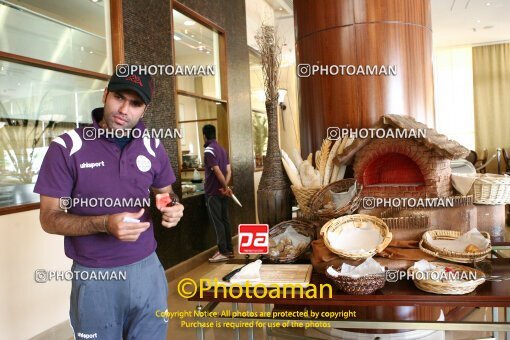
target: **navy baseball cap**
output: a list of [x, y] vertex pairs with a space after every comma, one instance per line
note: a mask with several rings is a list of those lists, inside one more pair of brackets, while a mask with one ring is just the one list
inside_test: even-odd
[[138, 94], [145, 104], [148, 105], [152, 98], [154, 91], [154, 84], [151, 76], [147, 74], [137, 73], [130, 74], [125, 76], [118, 76], [116, 73], [112, 75], [108, 84], [108, 90], [113, 91], [131, 90]]

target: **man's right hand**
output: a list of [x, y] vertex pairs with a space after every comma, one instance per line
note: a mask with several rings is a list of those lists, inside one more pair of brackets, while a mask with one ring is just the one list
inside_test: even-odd
[[233, 191], [228, 187], [226, 188], [220, 188], [219, 190], [221, 194], [228, 197], [232, 197], [233, 193]]
[[139, 212], [135, 213], [121, 213], [109, 215], [107, 220], [106, 227], [107, 231], [121, 241], [132, 242], [136, 241], [139, 237], [141, 233], [147, 230], [150, 226], [150, 222], [138, 222], [140, 223], [124, 222], [123, 219], [127, 217], [138, 219], [145, 213], [143, 207]]

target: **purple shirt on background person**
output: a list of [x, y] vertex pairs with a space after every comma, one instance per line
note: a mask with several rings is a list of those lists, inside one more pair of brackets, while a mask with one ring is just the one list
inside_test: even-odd
[[[104, 137], [91, 139], [90, 131], [99, 129], [98, 122], [102, 119], [103, 109], [99, 108], [92, 111], [93, 126], [72, 130], [54, 139], [48, 149], [41, 167], [35, 187], [34, 192], [51, 197], [60, 198], [64, 197], [89, 199], [98, 198], [113, 200], [132, 199], [133, 202], [149, 201], [151, 187], [162, 188], [171, 185], [176, 179], [165, 149], [158, 139], [135, 138], [121, 150], [115, 142]], [[96, 268], [106, 268], [127, 265], [146, 258], [157, 248], [148, 206], [145, 211], [139, 221], [151, 223], [151, 227], [141, 234], [136, 242], [125, 242], [105, 233], [100, 233], [84, 236], [65, 236], [64, 243], [66, 255], [81, 265]], [[129, 212], [138, 212], [143, 206], [122, 206], [108, 207], [103, 205], [87, 206], [79, 204], [68, 209], [69, 213], [82, 216], [91, 216]], [[145, 126], [140, 119], [135, 129], [145, 130]]]
[[217, 142], [214, 138], [206, 142], [204, 146], [205, 181], [204, 189], [206, 194], [212, 196], [218, 196], [222, 195], [219, 189], [223, 187], [219, 180], [217, 178], [213, 170], [213, 166], [218, 166], [224, 176], [226, 176], [227, 170], [227, 166], [229, 163], [226, 152]]

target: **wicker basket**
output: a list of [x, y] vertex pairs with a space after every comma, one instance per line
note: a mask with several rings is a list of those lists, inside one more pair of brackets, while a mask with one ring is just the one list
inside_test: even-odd
[[332, 209], [324, 208], [326, 198], [330, 195], [330, 191], [338, 193], [347, 191], [350, 187], [356, 183], [355, 179], [349, 178], [334, 182], [320, 189], [310, 200], [310, 208], [312, 213], [324, 218], [335, 218], [355, 212], [358, 208], [361, 201], [360, 197], [363, 185], [357, 184], [357, 191], [355, 195], [348, 204], [341, 208], [337, 209]]
[[[372, 216], [360, 214], [353, 215], [350, 215], [330, 220], [323, 225], [320, 232], [324, 240], [324, 243], [329, 250], [342, 257], [355, 260], [365, 259], [374, 255], [375, 254], [380, 252], [386, 248], [392, 239], [392, 234], [389, 230], [388, 226], [379, 218]], [[383, 241], [376, 247], [361, 253], [359, 252], [354, 252], [333, 248], [327, 237], [328, 231], [340, 231], [345, 224], [351, 222], [353, 222], [356, 227], [360, 227], [364, 223], [372, 223], [379, 231]]]
[[417, 215], [397, 217], [384, 217], [381, 213], [381, 219], [385, 222], [389, 229], [392, 233], [394, 241], [398, 240], [402, 240], [406, 241], [413, 240], [418, 241], [422, 238], [423, 233], [430, 229], [429, 224], [429, 217], [425, 215]]
[[442, 294], [461, 295], [470, 293], [476, 289], [476, 287], [485, 282], [485, 274], [482, 272], [476, 269], [464, 266], [453, 264], [437, 262], [432, 262], [433, 265], [441, 267], [448, 267], [453, 269], [456, 271], [467, 272], [471, 272], [475, 273], [477, 278], [476, 280], [462, 281], [445, 281], [445, 282], [429, 279], [418, 279], [415, 274], [417, 272], [413, 266], [408, 269], [408, 275], [414, 275], [413, 281], [417, 288], [424, 291], [436, 294]]
[[312, 212], [310, 208], [310, 203], [312, 196], [318, 192], [322, 188], [318, 187], [303, 187], [292, 185], [291, 184], [291, 188], [293, 192], [301, 211], [305, 215], [312, 215]]
[[[365, 295], [374, 293], [375, 291], [384, 287], [386, 281], [385, 277], [385, 273], [378, 274], [364, 275], [356, 278], [351, 276], [342, 275], [335, 277], [326, 272], [326, 276], [335, 283], [336, 286], [342, 291], [348, 294], [355, 295]], [[340, 268], [337, 269], [339, 272]]]
[[491, 205], [506, 204], [510, 204], [510, 176], [506, 175], [488, 174], [476, 174], [476, 178], [470, 192], [474, 197], [474, 203], [477, 204]]
[[284, 221], [276, 225], [270, 229], [269, 234], [269, 238], [270, 240], [283, 233], [284, 233], [287, 228], [291, 227], [299, 233], [299, 234], [310, 237], [310, 240], [305, 248], [304, 248], [298, 253], [292, 255], [288, 255], [272, 256], [269, 254], [262, 256], [273, 263], [290, 263], [294, 262], [302, 255], [307, 251], [311, 243], [311, 241], [315, 239], [315, 229], [313, 225], [309, 223], [299, 220], [290, 220], [288, 221]]
[[480, 232], [489, 242], [489, 247], [481, 252], [470, 253], [466, 252], [461, 252], [438, 248], [430, 244], [427, 240], [427, 234], [431, 236], [435, 240], [455, 240], [463, 234], [459, 231], [445, 230], [431, 230], [423, 234], [421, 244], [422, 251], [434, 256], [446, 259], [454, 262], [467, 263], [471, 263], [480, 261], [487, 257], [491, 253], [490, 238], [489, 232]]
[[419, 245], [420, 250], [425, 253], [432, 256], [453, 262], [468, 264], [472, 264], [484, 260], [487, 256], [488, 258], [489, 254], [479, 257], [472, 258], [464, 257], [457, 257], [445, 254], [445, 253], [440, 252], [431, 250], [432, 249], [427, 248], [423, 241], [424, 240], [420, 240]]

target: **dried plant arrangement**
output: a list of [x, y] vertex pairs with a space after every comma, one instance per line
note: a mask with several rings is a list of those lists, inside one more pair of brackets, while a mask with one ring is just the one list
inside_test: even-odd
[[[290, 182], [283, 167], [279, 143], [278, 115], [277, 117], [279, 71], [281, 60], [282, 43], [274, 26], [262, 24], [255, 37], [261, 57], [262, 73], [264, 81], [264, 87], [266, 100], [265, 103], [268, 122], [268, 140], [266, 157], [260, 183], [257, 192], [258, 211], [259, 221], [270, 225], [274, 225], [282, 221], [290, 219], [292, 214], [292, 205], [290, 187]], [[288, 158], [284, 161], [289, 168], [289, 172], [292, 176], [296, 174], [295, 166], [291, 160]], [[295, 177], [293, 181], [298, 181]]]

